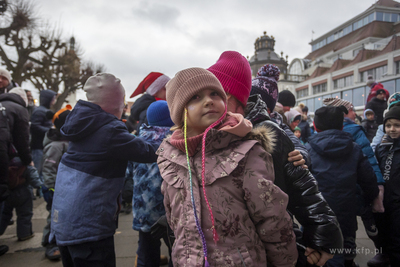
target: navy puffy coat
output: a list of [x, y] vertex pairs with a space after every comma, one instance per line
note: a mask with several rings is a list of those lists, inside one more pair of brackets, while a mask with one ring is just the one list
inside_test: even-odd
[[58, 244], [64, 246], [96, 241], [113, 236], [117, 225], [119, 206], [119, 200], [123, 185], [128, 160], [145, 163], [155, 162], [157, 158], [154, 147], [142, 139], [129, 134], [125, 124], [115, 116], [104, 111], [98, 105], [85, 101], [79, 100], [61, 129], [61, 133], [65, 139], [70, 141], [68, 149], [64, 154], [59, 165], [56, 182], [52, 210], [51, 233], [50, 240], [55, 236]]
[[357, 189], [357, 183], [364, 192], [366, 203], [371, 203], [373, 199], [377, 196], [379, 192], [375, 175], [367, 159], [363, 154], [358, 144], [354, 143], [350, 134], [339, 130], [326, 130], [310, 137], [307, 146], [312, 163], [310, 169], [318, 183], [319, 190], [335, 213], [342, 229], [343, 236], [351, 236], [357, 229], [357, 222], [356, 217], [357, 207], [356, 203]]

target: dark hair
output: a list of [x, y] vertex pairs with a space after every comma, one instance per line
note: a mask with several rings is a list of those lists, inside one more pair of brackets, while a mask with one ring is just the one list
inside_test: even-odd
[[302, 112], [308, 112], [308, 110], [309, 110], [307, 106], [305, 106], [302, 110]]

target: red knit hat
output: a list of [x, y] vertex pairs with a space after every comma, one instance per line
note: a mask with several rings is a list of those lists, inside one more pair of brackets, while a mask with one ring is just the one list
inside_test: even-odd
[[146, 76], [141, 82], [135, 90], [130, 97], [131, 98], [132, 98], [138, 95], [146, 92], [151, 95], [155, 95], [158, 91], [162, 89], [170, 79], [169, 77], [161, 73], [157, 72], [152, 72]]
[[222, 85], [225, 92], [230, 94], [234, 96], [237, 100], [241, 102], [243, 106], [246, 106], [248, 98], [250, 93], [252, 82], [251, 70], [250, 65], [246, 58], [239, 53], [234, 51], [224, 51], [221, 55], [217, 62], [207, 69], [216, 76]]

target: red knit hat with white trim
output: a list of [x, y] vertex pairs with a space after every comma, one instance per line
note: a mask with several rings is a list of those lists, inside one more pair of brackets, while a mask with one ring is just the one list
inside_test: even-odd
[[130, 97], [131, 98], [132, 98], [140, 94], [147, 93], [153, 96], [154, 95], [165, 86], [170, 79], [169, 77], [161, 73], [157, 72], [152, 72], [146, 76], [141, 82], [135, 90]]

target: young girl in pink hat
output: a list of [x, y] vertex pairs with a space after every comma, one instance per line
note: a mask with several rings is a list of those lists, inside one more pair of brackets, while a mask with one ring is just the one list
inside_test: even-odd
[[[226, 112], [226, 95], [218, 79], [209, 71], [199, 68], [191, 68], [180, 71], [167, 85], [167, 101], [172, 120], [175, 124], [173, 135], [164, 140], [157, 152], [160, 171], [163, 178], [162, 190], [167, 219], [176, 237], [172, 253], [173, 266], [267, 266], [267, 262], [274, 266], [295, 266], [297, 253], [291, 218], [286, 211], [288, 196], [273, 184], [274, 178], [273, 162], [270, 153], [273, 149], [273, 142], [260, 132], [252, 132], [252, 124], [241, 115]], [[249, 140], [248, 135], [258, 135], [259, 141]]]

